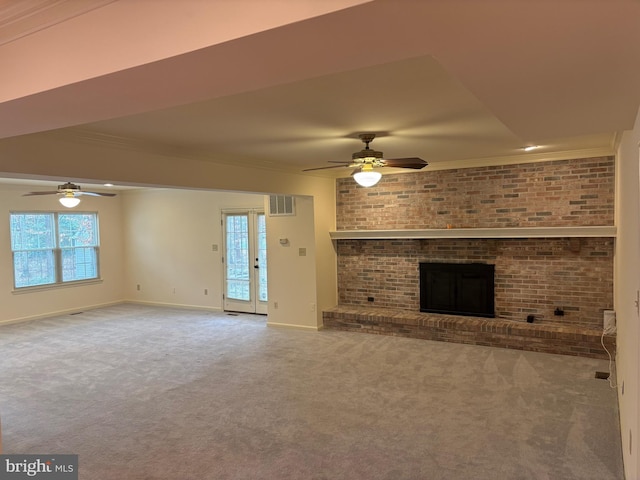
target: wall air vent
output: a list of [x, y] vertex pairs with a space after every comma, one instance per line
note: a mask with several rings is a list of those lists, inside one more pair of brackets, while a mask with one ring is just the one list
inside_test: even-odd
[[269, 216], [291, 216], [295, 215], [295, 209], [294, 198], [293, 196], [277, 195], [271, 195], [270, 199]]

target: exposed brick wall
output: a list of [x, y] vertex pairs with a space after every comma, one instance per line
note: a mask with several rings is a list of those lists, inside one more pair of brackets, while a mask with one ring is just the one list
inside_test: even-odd
[[[495, 264], [495, 305], [497, 318], [526, 322], [527, 315], [533, 314], [537, 322], [570, 324], [597, 327], [602, 325], [603, 310], [613, 308], [613, 240], [606, 238], [586, 238], [580, 239], [550, 238], [546, 239], [515, 239], [477, 240], [457, 239], [410, 240], [338, 240], [338, 281], [339, 303], [343, 305], [383, 307], [414, 311], [419, 311], [419, 262], [437, 262], [456, 263], [471, 262]], [[566, 311], [563, 317], [554, 316], [553, 312], [558, 305]], [[375, 302], [369, 302], [367, 297], [373, 297]]]
[[[418, 265], [420, 261], [465, 262], [491, 263], [496, 265], [496, 312], [499, 318], [524, 322], [528, 314], [533, 314], [538, 322], [567, 324], [597, 327], [602, 325], [602, 311], [613, 307], [613, 238], [549, 239], [337, 240], [339, 303], [343, 305], [387, 307], [413, 311], [419, 310], [419, 284]], [[398, 229], [445, 228], [449, 223], [455, 228], [470, 228], [582, 226], [614, 225], [614, 157], [602, 157], [505, 166], [421, 172], [408, 174], [385, 175], [374, 189], [359, 188], [351, 178], [337, 180], [337, 226], [338, 230], [361, 229]], [[564, 307], [565, 317], [553, 316], [556, 306]], [[366, 297], [374, 297], [373, 305]]]
[[437, 171], [424, 170], [417, 173], [384, 175], [376, 188], [361, 188], [351, 178], [337, 179], [337, 229], [382, 229], [445, 228], [449, 224], [456, 228], [479, 228], [551, 226], [597, 226], [614, 225], [614, 157], [595, 158]]

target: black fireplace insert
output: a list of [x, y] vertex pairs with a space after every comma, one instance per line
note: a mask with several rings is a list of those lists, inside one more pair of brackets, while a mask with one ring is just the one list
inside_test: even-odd
[[420, 275], [420, 311], [427, 312], [495, 318], [494, 303], [494, 285], [495, 265], [471, 263], [420, 263], [419, 267]]

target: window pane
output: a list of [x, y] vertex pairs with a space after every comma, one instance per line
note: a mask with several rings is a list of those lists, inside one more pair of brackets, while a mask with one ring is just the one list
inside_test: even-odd
[[15, 288], [54, 284], [65, 282], [98, 278], [98, 238], [97, 215], [93, 213], [56, 214], [52, 213], [11, 213], [10, 218], [11, 246], [13, 251]]
[[98, 241], [96, 215], [88, 213], [86, 214], [59, 214], [58, 219], [58, 224], [60, 244], [60, 248], [82, 246], [98, 246]]
[[258, 214], [257, 220], [258, 224], [257, 240], [258, 246], [257, 245], [258, 253], [259, 277], [258, 294], [259, 300], [265, 302], [268, 300], [267, 289], [268, 286], [267, 281], [267, 258], [266, 235], [266, 229], [265, 214]]
[[62, 262], [62, 281], [66, 282], [98, 278], [97, 250], [98, 240], [96, 215], [89, 213], [73, 213], [71, 214], [58, 214], [58, 228]]
[[11, 247], [13, 251], [27, 250], [50, 249], [55, 248], [55, 239], [54, 218], [53, 214], [10, 214]]
[[226, 237], [227, 255], [226, 269], [227, 287], [227, 298], [247, 301], [250, 300], [249, 281], [250, 267], [249, 269], [248, 226], [248, 215], [243, 214], [241, 215], [228, 215], [226, 218], [226, 229], [227, 233]]
[[16, 288], [50, 284], [55, 283], [55, 273], [54, 254], [52, 250], [38, 250], [34, 251], [14, 252], [14, 276]]
[[249, 280], [227, 280], [227, 298], [237, 300], [250, 301], [250, 295], [249, 286], [250, 288]]
[[96, 249], [93, 247], [78, 247], [80, 248], [62, 249], [62, 281], [65, 282], [98, 278], [97, 265], [97, 260]]

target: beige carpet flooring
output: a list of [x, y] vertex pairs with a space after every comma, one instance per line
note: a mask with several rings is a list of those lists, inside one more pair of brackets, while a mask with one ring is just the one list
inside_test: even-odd
[[609, 370], [607, 361], [493, 348], [334, 331], [313, 332], [267, 327], [265, 317], [128, 305], [121, 305], [0, 328], [0, 401], [5, 453], [78, 453], [81, 480], [368, 479], [466, 479], [519, 479], [606, 480], [623, 478], [616, 392], [606, 380], [594, 379], [595, 370]]

